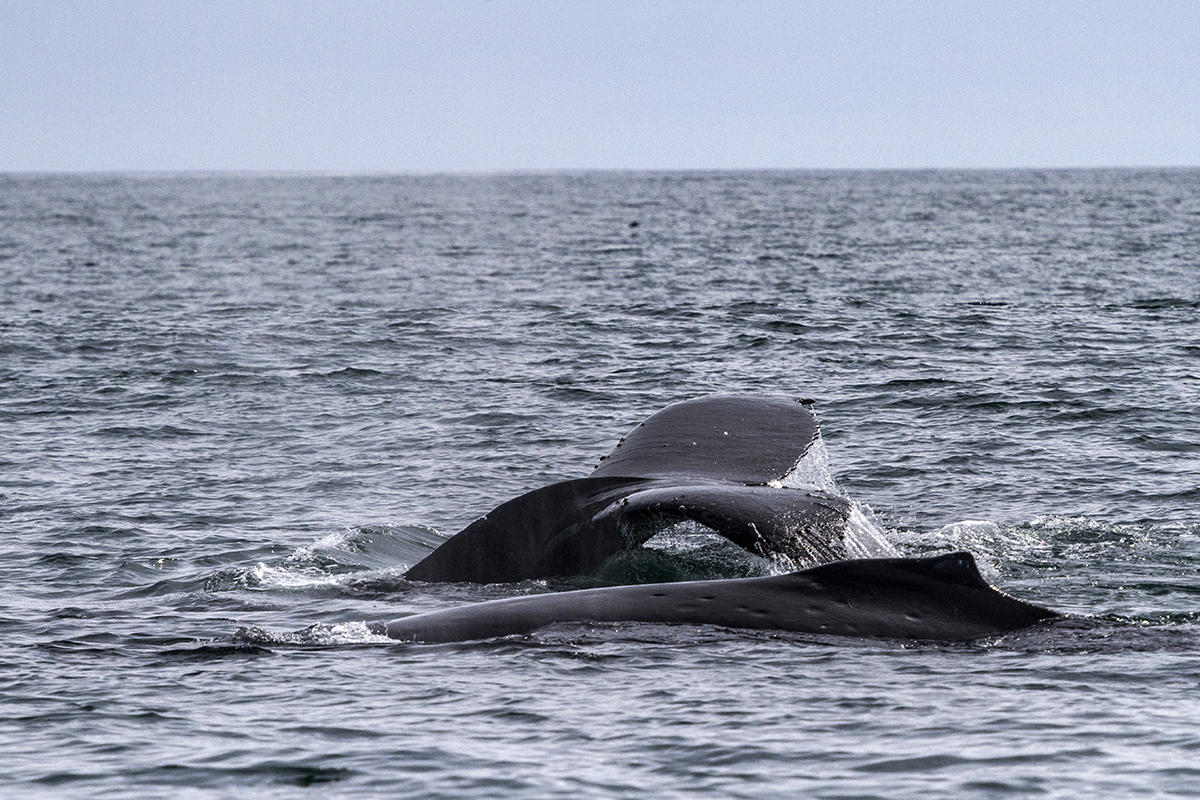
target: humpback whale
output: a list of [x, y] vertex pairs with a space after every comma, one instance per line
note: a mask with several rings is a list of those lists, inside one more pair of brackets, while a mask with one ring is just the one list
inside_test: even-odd
[[1061, 615], [1000, 593], [982, 578], [970, 553], [962, 552], [927, 558], [848, 559], [845, 539], [850, 502], [814, 486], [796, 485], [790, 475], [820, 435], [809, 401], [720, 394], [677, 403], [651, 416], [621, 440], [590, 475], [549, 485], [506, 502], [457, 533], [406, 572], [409, 581], [497, 583], [590, 573], [617, 552], [640, 545], [661, 529], [679, 520], [695, 520], [757, 555], [782, 557], [808, 568], [770, 577], [605, 587], [501, 599], [374, 623], [373, 630], [396, 639], [426, 642], [449, 642], [527, 633], [557, 622], [643, 622], [709, 624], [727, 627], [884, 638], [966, 640], [1013, 630]]
[[843, 498], [811, 486], [791, 487], [782, 483], [820, 435], [810, 401], [731, 395], [717, 395], [676, 403], [651, 416], [621, 440], [587, 477], [552, 484], [508, 501], [469, 525], [407, 571], [405, 577], [414, 581], [496, 583], [590, 573], [615, 553], [640, 545], [659, 530], [679, 520], [694, 520], [759, 556], [784, 556], [797, 565], [813, 565], [847, 558], [844, 537], [850, 506]]
[[815, 634], [922, 640], [969, 640], [1023, 628], [1061, 615], [1000, 593], [983, 580], [970, 553], [958, 552], [929, 558], [856, 559], [831, 563], [788, 574], [768, 577], [606, 587], [508, 598], [413, 615], [373, 625], [373, 631], [399, 640], [438, 643], [473, 640], [528, 633], [559, 622], [636, 622], [708, 624], [731, 628], [776, 630]]

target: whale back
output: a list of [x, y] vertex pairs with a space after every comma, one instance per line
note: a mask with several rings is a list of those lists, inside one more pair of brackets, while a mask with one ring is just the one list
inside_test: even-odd
[[991, 587], [980, 576], [970, 553], [961, 552], [928, 558], [847, 560], [773, 577], [623, 586], [533, 595], [490, 601], [396, 619], [376, 628], [393, 638], [429, 642], [459, 641], [525, 634], [555, 623], [587, 622], [608, 623], [631, 622], [705, 624], [738, 629], [777, 630], [826, 635], [925, 640], [966, 640], [1003, 633], [1059, 617], [1056, 612], [1015, 599]]

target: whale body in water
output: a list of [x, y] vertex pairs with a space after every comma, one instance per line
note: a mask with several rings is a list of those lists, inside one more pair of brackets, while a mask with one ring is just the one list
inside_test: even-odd
[[697, 521], [751, 552], [811, 565], [806, 569], [770, 577], [621, 586], [514, 597], [404, 617], [372, 626], [395, 640], [450, 642], [526, 633], [561, 622], [640, 622], [700, 624], [821, 634], [911, 639], [965, 640], [1009, 631], [1061, 616], [999, 592], [983, 580], [970, 553], [962, 552], [929, 558], [850, 559], [844, 542], [850, 505], [844, 498], [788, 479], [820, 434], [807, 401], [721, 394], [675, 404], [655, 414], [628, 434], [590, 475], [540, 488], [504, 503], [445, 542], [406, 573], [408, 580], [493, 583], [590, 573], [616, 553], [640, 545], [659, 530], [681, 519]]
[[609, 587], [506, 598], [404, 617], [375, 625], [374, 631], [399, 640], [442, 643], [529, 633], [552, 624], [567, 622], [634, 622], [708, 624], [732, 628], [776, 630], [815, 634], [926, 640], [967, 640], [1007, 632], [1060, 616], [1055, 612], [1020, 601], [996, 590], [982, 579], [970, 553], [962, 552], [922, 559], [859, 559], [839, 561], [780, 576]]

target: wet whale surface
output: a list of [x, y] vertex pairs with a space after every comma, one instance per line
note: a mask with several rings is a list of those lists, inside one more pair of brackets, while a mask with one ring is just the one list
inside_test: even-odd
[[994, 589], [983, 580], [970, 553], [959, 552], [924, 559], [859, 559], [840, 561], [779, 576], [610, 587], [506, 598], [404, 617], [374, 627], [375, 632], [397, 639], [436, 643], [482, 639], [528, 633], [559, 622], [632, 622], [708, 624], [726, 627], [880, 638], [931, 640], [968, 640], [1014, 630], [1059, 617], [1058, 613], [1017, 600]]

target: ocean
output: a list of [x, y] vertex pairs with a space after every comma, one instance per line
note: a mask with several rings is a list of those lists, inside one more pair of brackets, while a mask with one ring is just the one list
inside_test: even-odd
[[[866, 798], [1200, 796], [1200, 169], [1164, 170], [620, 173], [392, 176], [190, 175], [0, 175], [0, 782], [9, 796], [60, 798], [223, 797]], [[1067, 621], [969, 643], [919, 643], [668, 625], [559, 625], [528, 635], [452, 645], [403, 644], [370, 634], [367, 623], [463, 603], [562, 588], [552, 583], [420, 585], [401, 575], [442, 540], [503, 501], [549, 482], [583, 476], [637, 423], [677, 400], [729, 392], [811, 398], [823, 433], [808, 470], [847, 499], [888, 550], [911, 557], [968, 549], [1001, 590], [1070, 615]], [[650, 542], [641, 564], [659, 580], [728, 577], [776, 569], [691, 526], [677, 526]]]

